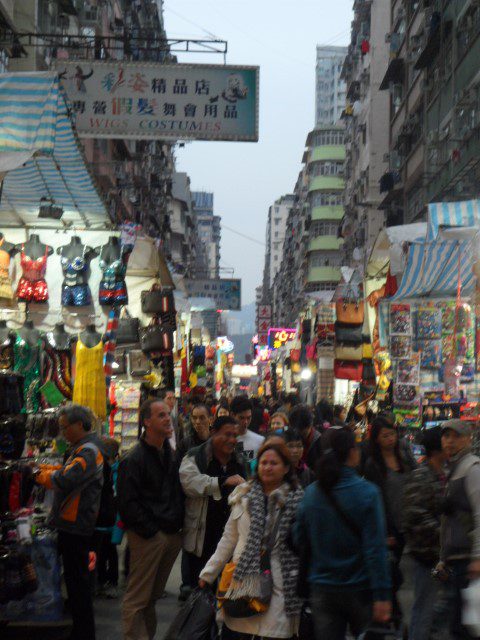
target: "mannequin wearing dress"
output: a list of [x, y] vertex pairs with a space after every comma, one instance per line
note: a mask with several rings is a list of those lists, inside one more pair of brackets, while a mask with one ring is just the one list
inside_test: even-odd
[[[48, 381], [52, 381], [66, 399], [72, 400], [72, 382], [71, 378], [72, 360], [72, 341], [73, 336], [66, 331], [63, 323], [57, 323], [52, 331], [44, 334], [44, 346], [42, 376], [42, 383], [44, 384]], [[50, 406], [46, 398], [42, 396], [42, 405], [45, 410]]]
[[53, 253], [53, 249], [47, 245], [43, 244], [37, 234], [31, 234], [29, 240], [25, 243], [16, 245], [15, 249], [21, 252], [21, 258], [20, 262], [22, 269], [22, 274], [17, 289], [17, 296], [19, 301], [24, 302], [30, 302], [43, 303], [48, 301], [48, 291], [45, 276], [48, 256]]
[[104, 357], [104, 345], [101, 334], [96, 331], [96, 326], [93, 324], [88, 326], [78, 337], [75, 352], [75, 378], [73, 390], [73, 402], [89, 407], [98, 418], [106, 419], [106, 383], [103, 363]]
[[15, 334], [7, 325], [6, 320], [0, 320], [0, 371], [12, 371], [14, 362], [13, 353], [13, 347], [15, 340]]
[[24, 399], [25, 403], [22, 412], [25, 413], [36, 413], [39, 408], [40, 392], [39, 394], [40, 383], [41, 355], [43, 346], [39, 331], [35, 329], [32, 321], [26, 320], [23, 326], [17, 331], [14, 346], [14, 371], [24, 377]]
[[62, 306], [86, 306], [90, 305], [92, 301], [90, 289], [88, 283], [90, 263], [98, 254], [94, 248], [83, 245], [81, 239], [77, 236], [72, 236], [69, 244], [61, 246], [57, 249], [57, 253], [61, 256], [61, 264], [64, 276], [61, 301]]
[[115, 236], [111, 236], [103, 247], [97, 247], [96, 250], [100, 257], [100, 268], [103, 272], [103, 277], [100, 283], [99, 294], [99, 304], [105, 306], [127, 304], [128, 298], [125, 280], [126, 271], [129, 252], [125, 251], [121, 244], [120, 239]]
[[11, 259], [18, 251], [17, 247], [11, 243], [7, 241], [2, 233], [0, 233], [0, 299], [12, 300], [14, 296], [9, 270]]

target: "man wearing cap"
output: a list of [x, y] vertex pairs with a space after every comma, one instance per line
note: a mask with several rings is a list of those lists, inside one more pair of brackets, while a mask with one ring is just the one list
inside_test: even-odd
[[435, 619], [431, 639], [441, 638], [447, 628], [451, 639], [468, 639], [472, 637], [462, 624], [462, 589], [466, 588], [470, 580], [480, 577], [480, 459], [471, 453], [472, 436], [470, 423], [457, 419], [446, 421], [442, 426], [442, 446], [449, 460], [449, 469], [442, 516], [440, 539], [440, 562], [437, 566], [436, 573], [443, 582], [443, 589], [435, 610]]

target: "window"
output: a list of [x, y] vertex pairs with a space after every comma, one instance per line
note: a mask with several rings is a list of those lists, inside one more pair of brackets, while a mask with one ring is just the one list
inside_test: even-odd
[[313, 207], [322, 206], [339, 206], [343, 205], [343, 195], [340, 193], [318, 193], [314, 193], [311, 199], [311, 203]]
[[310, 258], [309, 265], [315, 267], [340, 267], [342, 264], [342, 257], [339, 252], [330, 251], [324, 251], [313, 254]]
[[310, 174], [313, 176], [335, 176], [343, 173], [343, 162], [325, 161], [327, 162], [322, 162], [316, 163], [311, 167]]
[[275, 218], [274, 221], [274, 223], [277, 227], [280, 224], [281, 218]]
[[278, 238], [279, 234], [278, 232], [275, 232], [274, 237], [277, 238]]
[[[313, 146], [342, 145], [344, 144], [344, 132], [336, 130], [327, 130], [325, 131], [318, 132], [314, 135], [312, 140]], [[325, 117], [328, 117], [330, 113], [329, 110], [323, 112]]]
[[310, 232], [313, 237], [322, 236], [337, 236], [339, 224], [337, 221], [313, 221], [312, 226], [311, 224]]

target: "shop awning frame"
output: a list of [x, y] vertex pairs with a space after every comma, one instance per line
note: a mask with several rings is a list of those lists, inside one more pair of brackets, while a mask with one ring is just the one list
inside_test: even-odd
[[[57, 74], [49, 72], [39, 73], [1, 74], [0, 79], [0, 148], [11, 157], [18, 153], [21, 165], [7, 172], [3, 181], [0, 204], [0, 217], [3, 227], [68, 228], [104, 228], [110, 221], [105, 203], [97, 188], [94, 178], [86, 164], [82, 148], [74, 130], [70, 116], [70, 109]], [[37, 217], [41, 203], [48, 204], [52, 203], [63, 208], [64, 212], [60, 220]], [[37, 104], [43, 104], [42, 114], [34, 108]]]

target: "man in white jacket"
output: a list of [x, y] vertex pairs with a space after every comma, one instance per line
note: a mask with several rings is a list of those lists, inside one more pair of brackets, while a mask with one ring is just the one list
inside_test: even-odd
[[228, 497], [235, 487], [243, 483], [248, 474], [243, 457], [235, 451], [237, 441], [238, 427], [234, 419], [228, 415], [216, 419], [212, 426], [210, 439], [202, 445], [190, 450], [183, 459], [180, 468], [180, 481], [186, 497], [183, 536], [183, 546], [188, 558], [190, 578], [189, 582], [192, 589], [197, 586], [199, 574], [208, 560], [212, 556], [221, 537], [230, 512]]

